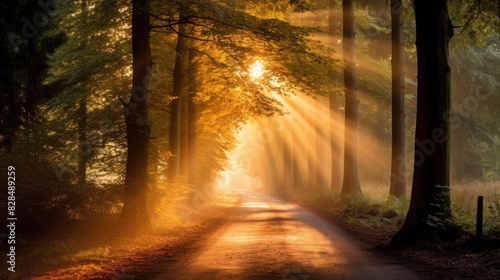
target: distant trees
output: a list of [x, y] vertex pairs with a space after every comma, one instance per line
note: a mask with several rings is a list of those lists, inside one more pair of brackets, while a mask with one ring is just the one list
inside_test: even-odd
[[43, 6], [46, 10], [39, 11], [38, 1], [30, 0], [4, 3], [0, 8], [0, 14], [2, 18], [0, 22], [0, 43], [2, 50], [0, 55], [0, 148], [12, 149], [16, 134], [20, 128], [34, 122], [40, 104], [57, 94], [62, 89], [56, 84], [43, 84], [49, 70], [49, 57], [65, 40], [64, 34], [56, 29], [57, 19], [54, 13], [55, 7], [49, 5]]
[[[51, 84], [60, 84], [61, 90], [57, 96], [48, 102], [43, 115], [49, 119], [56, 118], [64, 120], [68, 127], [64, 134], [55, 134], [61, 138], [65, 138], [67, 142], [67, 149], [75, 152], [67, 159], [63, 160], [64, 164], [68, 165], [68, 176], [77, 178], [78, 189], [83, 188], [86, 183], [95, 184], [95, 171], [100, 168], [103, 161], [113, 158], [119, 163], [121, 158], [109, 155], [121, 150], [124, 138], [120, 138], [123, 126], [113, 125], [122, 115], [121, 105], [116, 97], [118, 92], [124, 95], [123, 91], [130, 86], [127, 82], [127, 67], [131, 67], [129, 42], [124, 35], [129, 33], [128, 26], [123, 16], [129, 13], [130, 9], [118, 9], [116, 1], [102, 2], [91, 0], [73, 1], [67, 5], [57, 6], [57, 12], [60, 24], [59, 28], [66, 34], [67, 40], [50, 58], [50, 75], [47, 82]], [[104, 165], [111, 170], [118, 170], [117, 166], [108, 163]]]
[[326, 111], [321, 103], [319, 96], [317, 101], [315, 99], [315, 108], [314, 129], [316, 137], [315, 138], [315, 148], [314, 150], [316, 154], [314, 158], [315, 158], [315, 179], [316, 189], [321, 190], [325, 190], [328, 184], [326, 180], [325, 172], [324, 167], [326, 162], [325, 159], [325, 150], [327, 146], [325, 144], [325, 136], [327, 133], [322, 125], [324, 123], [324, 119], [322, 117]]
[[282, 189], [290, 189], [294, 187], [295, 183], [295, 176], [294, 172], [296, 171], [294, 167], [296, 166], [294, 162], [294, 155], [293, 146], [294, 148], [293, 139], [293, 131], [288, 129], [290, 123], [290, 119], [285, 119], [282, 132], [283, 154], [283, 162], [282, 185]]
[[392, 244], [399, 244], [432, 241], [439, 239], [451, 239], [456, 237], [457, 232], [451, 212], [450, 201], [450, 146], [450, 100], [451, 86], [450, 82], [451, 70], [449, 64], [449, 42], [453, 35], [453, 26], [449, 17], [446, 0], [432, 1], [415, 0], [414, 5], [416, 24], [416, 40], [418, 64], [417, 122], [415, 139], [414, 172], [410, 207], [404, 223], [400, 230], [392, 239]]

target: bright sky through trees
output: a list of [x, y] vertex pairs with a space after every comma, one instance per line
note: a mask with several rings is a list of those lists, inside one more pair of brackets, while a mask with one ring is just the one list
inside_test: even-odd
[[259, 79], [264, 73], [265, 72], [264, 67], [262, 60], [259, 59], [258, 58], [250, 68], [250, 74], [253, 80]]

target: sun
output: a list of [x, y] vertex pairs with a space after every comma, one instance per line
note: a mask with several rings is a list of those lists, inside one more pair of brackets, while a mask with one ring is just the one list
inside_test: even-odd
[[265, 72], [264, 67], [262, 60], [256, 60], [252, 66], [250, 67], [249, 72], [252, 79], [259, 79], [264, 73]]

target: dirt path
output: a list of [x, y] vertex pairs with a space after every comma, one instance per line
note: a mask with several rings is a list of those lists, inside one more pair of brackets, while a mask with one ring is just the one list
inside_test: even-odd
[[263, 194], [240, 190], [243, 200], [240, 206], [221, 228], [205, 240], [195, 242], [181, 254], [165, 259], [158, 263], [155, 270], [136, 274], [135, 279], [331, 279], [420, 279], [416, 275], [399, 264], [375, 256], [360, 244], [341, 230], [299, 207]]

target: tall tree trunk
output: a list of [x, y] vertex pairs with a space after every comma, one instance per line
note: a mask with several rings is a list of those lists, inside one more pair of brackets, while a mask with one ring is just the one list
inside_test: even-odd
[[[182, 35], [185, 35], [185, 28], [184, 24], [179, 24], [179, 28], [177, 37], [176, 54], [175, 65], [173, 75], [173, 98], [171, 105], [170, 130], [169, 133], [169, 149], [172, 154], [168, 162], [168, 176], [170, 179], [174, 179], [179, 176], [180, 168], [180, 161], [181, 121], [182, 91], [183, 87], [184, 63], [184, 57], [186, 49], [186, 38]], [[181, 21], [183, 17], [181, 13], [179, 16]]]
[[119, 223], [118, 228], [122, 235], [134, 236], [150, 232], [151, 226], [149, 219], [147, 205], [148, 175], [148, 154], [150, 130], [148, 119], [148, 110], [150, 90], [151, 63], [150, 43], [149, 39], [150, 25], [150, 0], [133, 0], [132, 25], [132, 44], [133, 70], [132, 93], [129, 102], [124, 104], [125, 108], [126, 134], [128, 149], [126, 168], [124, 200], [124, 204]]
[[179, 175], [181, 180], [185, 183], [187, 183], [188, 169], [188, 130], [189, 132], [188, 123], [188, 117], [189, 111], [188, 104], [189, 92], [187, 92], [186, 96], [187, 98], [182, 97], [181, 104], [181, 113], [180, 146], [179, 169]]
[[315, 144], [316, 162], [315, 174], [316, 190], [325, 189], [326, 185], [324, 173], [325, 159], [324, 155], [325, 151], [324, 134], [324, 128], [322, 125], [324, 114], [323, 108], [318, 97], [318, 98], [315, 102], [314, 123]]
[[[271, 140], [269, 144], [265, 145], [266, 153], [271, 156], [271, 161], [270, 166], [271, 166], [268, 172], [271, 173], [272, 181], [272, 189], [277, 190], [281, 184], [282, 178], [280, 175], [282, 171], [278, 166], [281, 160], [281, 152], [276, 152], [276, 148], [280, 147], [280, 143], [281, 139], [280, 134], [278, 129], [272, 129], [272, 136]], [[280, 124], [278, 119], [275, 119], [278, 117], [271, 117], [271, 127], [275, 128], [279, 128]]]
[[87, 136], [87, 104], [86, 97], [85, 95], [79, 103], [78, 116], [78, 139], [79, 143], [78, 150], [79, 148], [78, 157], [78, 165], [77, 178], [78, 182], [77, 183], [79, 187], [85, 186], [86, 182], [87, 170], [87, 166], [89, 155], [89, 146], [87, 142], [88, 141]]
[[359, 100], [357, 91], [357, 87], [355, 65], [355, 39], [354, 16], [354, 5], [353, 0], [343, 0], [343, 41], [344, 71], [345, 101], [345, 134], [344, 170], [343, 183], [341, 195], [361, 194], [358, 172], [358, 158], [357, 153], [358, 137], [357, 133], [358, 119], [358, 108]]
[[298, 134], [297, 129], [299, 128], [295, 125], [290, 126], [291, 150], [291, 154], [293, 181], [292, 187], [300, 190], [304, 188], [304, 172], [302, 172], [300, 165], [301, 158], [299, 152], [302, 148], [298, 140]]
[[414, 5], [416, 21], [416, 41], [418, 62], [417, 117], [415, 144], [414, 173], [410, 207], [404, 223], [402, 227], [392, 240], [392, 244], [427, 242], [432, 242], [441, 239], [452, 239], [456, 237], [457, 230], [453, 222], [450, 206], [449, 146], [450, 133], [449, 126], [450, 95], [451, 87], [450, 82], [451, 70], [449, 64], [449, 42], [453, 35], [453, 27], [449, 18], [446, 0], [425, 1], [421, 0], [415, 0]]
[[[87, 142], [87, 92], [85, 88], [84, 97], [79, 101], [78, 116], [78, 135], [79, 147], [78, 160], [77, 183], [79, 187], [83, 187], [86, 183], [87, 169], [87, 165], [89, 157], [89, 146]], [[88, 19], [87, 6], [87, 0], [82, 0], [81, 5], [81, 21], [84, 26], [87, 24]], [[83, 42], [83, 47], [86, 47], [86, 39]]]
[[342, 183], [342, 148], [340, 144], [341, 139], [339, 139], [336, 132], [337, 130], [337, 122], [340, 115], [339, 111], [338, 102], [338, 97], [335, 93], [331, 93], [329, 97], [330, 109], [330, 138], [331, 160], [331, 166], [330, 189], [339, 191]]
[[406, 148], [405, 141], [405, 96], [404, 89], [405, 85], [404, 80], [403, 60], [404, 56], [403, 39], [403, 5], [402, 0], [391, 0], [391, 19], [392, 59], [391, 63], [392, 69], [392, 147], [391, 172], [390, 195], [400, 198], [404, 198], [407, 194], [406, 179], [406, 159], [405, 152]]
[[[317, 189], [316, 178], [317, 161], [316, 160], [316, 138], [317, 136], [315, 132], [314, 121], [315, 116], [314, 115], [314, 111], [306, 113], [307, 127], [307, 141], [308, 145], [307, 152], [308, 176], [308, 187], [311, 191], [315, 191]], [[314, 99], [311, 98], [311, 101], [314, 102]]]
[[[336, 133], [338, 118], [340, 116], [340, 112], [338, 104], [338, 96], [333, 90], [329, 95], [330, 117], [330, 125], [329, 129], [330, 137], [331, 161], [331, 173], [330, 190], [336, 190], [340, 188], [342, 181], [342, 171], [341, 150], [342, 148]], [[329, 0], [328, 30], [330, 47], [334, 48], [335, 44], [335, 30], [336, 20], [335, 16], [336, 2], [335, 0]], [[333, 73], [330, 73], [331, 81], [334, 86], [339, 77]]]
[[189, 78], [190, 76], [189, 85], [188, 110], [188, 140], [187, 147], [188, 153], [187, 157], [188, 173], [188, 180], [189, 184], [195, 186], [196, 184], [196, 178], [197, 174], [196, 170], [197, 162], [197, 129], [196, 125], [197, 121], [197, 107], [195, 102], [196, 94], [196, 82], [195, 78], [196, 76], [195, 69], [196, 71], [196, 65], [194, 62], [195, 55], [195, 51], [191, 49], [189, 52], [189, 59], [190, 63]]
[[290, 121], [284, 117], [284, 123], [282, 136], [283, 140], [283, 189], [288, 189], [294, 186], [294, 176], [293, 171], [294, 173], [293, 162], [293, 149], [292, 151], [293, 143], [293, 138], [290, 131], [286, 130]]

